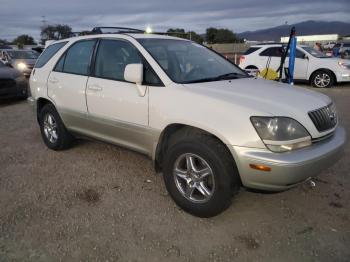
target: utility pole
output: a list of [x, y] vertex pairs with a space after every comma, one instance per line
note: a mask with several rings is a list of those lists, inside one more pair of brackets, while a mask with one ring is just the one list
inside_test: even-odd
[[42, 18], [41, 23], [42, 21], [42, 27], [44, 28], [46, 26], [47, 20], [46, 21], [46, 16], [41, 16]]
[[[46, 15], [45, 17], [45, 15], [40, 17], [42, 18], [41, 21], [42, 25], [41, 28], [41, 32], [44, 30], [47, 25]], [[44, 40], [42, 38], [41, 40], [42, 44], [44, 44]]]

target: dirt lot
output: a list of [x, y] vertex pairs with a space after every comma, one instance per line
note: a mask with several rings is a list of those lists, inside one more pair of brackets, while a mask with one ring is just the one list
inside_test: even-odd
[[[243, 189], [226, 212], [212, 219], [200, 219], [187, 214], [178, 208], [167, 194], [161, 177], [154, 172], [150, 161], [145, 156], [116, 147], [96, 142], [80, 141], [71, 149], [63, 152], [53, 152], [46, 148], [41, 139], [35, 118], [26, 102], [12, 101], [0, 101], [0, 261], [350, 261], [350, 148], [348, 144], [342, 159], [332, 168], [323, 172], [316, 180], [316, 187], [303, 185], [286, 192], [270, 194], [256, 193]], [[335, 100], [341, 115], [341, 121], [350, 135], [350, 86], [344, 85], [330, 90], [321, 90]]]

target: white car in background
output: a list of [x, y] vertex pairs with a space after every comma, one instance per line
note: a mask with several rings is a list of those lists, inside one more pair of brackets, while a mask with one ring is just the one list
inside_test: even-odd
[[[297, 80], [309, 81], [314, 87], [323, 88], [327, 88], [332, 87], [335, 83], [344, 82], [350, 82], [350, 61], [329, 57], [322, 53], [308, 46], [297, 46], [295, 62], [294, 79]], [[281, 44], [270, 44], [268, 45], [255, 45], [249, 48], [241, 58], [239, 66], [249, 72], [261, 72], [268, 67], [270, 69], [277, 71], [280, 65], [281, 60], [282, 48], [283, 48]], [[287, 57], [284, 64], [284, 67], [288, 67], [288, 61], [289, 57]]]

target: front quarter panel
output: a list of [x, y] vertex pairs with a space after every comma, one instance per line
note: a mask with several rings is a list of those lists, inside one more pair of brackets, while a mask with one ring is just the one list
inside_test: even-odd
[[[218, 137], [224, 143], [230, 145], [234, 145], [247, 147], [266, 148], [257, 134], [250, 121], [250, 116], [255, 114], [243, 107], [207, 96], [192, 92], [182, 85], [176, 84], [166, 87], [150, 87], [149, 98], [149, 122], [151, 127], [160, 130], [164, 130], [168, 125], [175, 124], [182, 124], [198, 128], [206, 131]], [[255, 112], [256, 116], [260, 113]]]

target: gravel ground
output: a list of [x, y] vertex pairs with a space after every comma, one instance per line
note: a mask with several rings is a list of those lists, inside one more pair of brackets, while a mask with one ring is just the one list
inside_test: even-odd
[[[167, 194], [161, 176], [154, 172], [151, 161], [144, 156], [118, 147], [90, 141], [79, 141], [69, 150], [61, 152], [50, 151], [43, 144], [35, 118], [26, 102], [7, 100], [0, 102], [0, 261], [283, 261], [350, 261], [350, 179], [349, 175], [350, 161], [350, 149], [348, 144], [343, 157], [334, 167], [323, 172], [316, 180], [316, 188], [305, 184], [285, 192], [269, 194], [252, 192], [242, 189], [228, 210], [216, 217], [209, 219], [202, 219], [191, 216], [179, 209]], [[329, 95], [335, 100], [341, 115], [341, 121], [350, 134], [350, 116], [349, 112], [350, 86], [344, 85], [333, 89], [320, 91]]]

